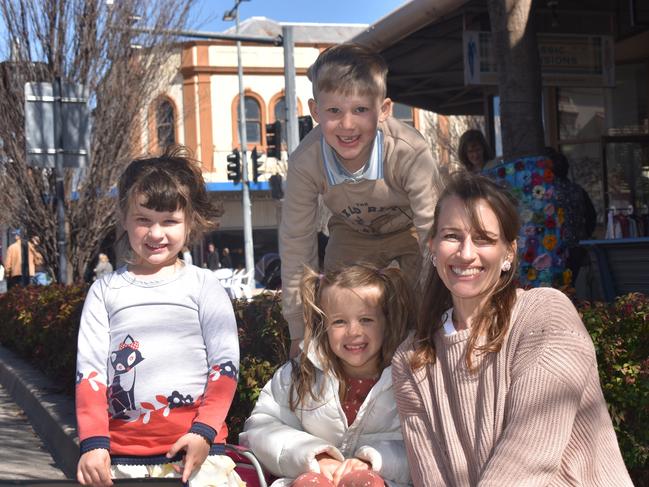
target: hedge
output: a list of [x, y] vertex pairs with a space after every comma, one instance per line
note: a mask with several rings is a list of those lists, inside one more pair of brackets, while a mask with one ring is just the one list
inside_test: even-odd
[[[594, 342], [598, 360], [601, 383], [626, 464], [637, 487], [649, 486], [649, 429], [645, 418], [649, 417], [649, 296], [634, 293], [620, 297], [613, 304], [580, 302], [576, 304]], [[16, 287], [0, 297], [0, 344], [16, 352], [41, 370], [58, 384], [63, 392], [73, 394], [76, 356], [76, 338], [80, 314], [87, 287], [52, 285], [47, 287]], [[238, 326], [241, 351], [241, 360], [239, 384], [228, 419], [230, 433], [228, 441], [234, 443], [263, 386], [270, 378], [278, 366], [286, 361], [289, 342], [287, 326], [282, 316], [279, 294], [263, 293], [250, 301], [238, 300], [233, 302]]]

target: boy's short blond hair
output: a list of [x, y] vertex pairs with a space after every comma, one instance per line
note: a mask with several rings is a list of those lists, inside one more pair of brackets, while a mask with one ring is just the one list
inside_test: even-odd
[[353, 43], [344, 43], [327, 48], [321, 53], [308, 71], [308, 78], [312, 83], [313, 95], [316, 100], [319, 92], [339, 93], [345, 95], [357, 94], [373, 96], [384, 100], [387, 92], [386, 81], [388, 69], [383, 58], [378, 54], [361, 45]]

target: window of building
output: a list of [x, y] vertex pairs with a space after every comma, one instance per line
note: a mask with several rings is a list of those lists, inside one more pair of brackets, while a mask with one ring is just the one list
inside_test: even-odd
[[[245, 107], [246, 129], [246, 140], [248, 144], [261, 144], [262, 136], [262, 123], [261, 108], [259, 103], [256, 98], [250, 96], [246, 96], [244, 105]], [[237, 108], [237, 123], [239, 123], [239, 111]]]
[[597, 210], [600, 227], [597, 231], [598, 235], [602, 230], [605, 213], [605, 192], [602, 177], [601, 137], [605, 131], [605, 116], [603, 91], [599, 88], [579, 87], [559, 87], [557, 91], [558, 138], [559, 148], [566, 156], [570, 164], [570, 177], [587, 191]]
[[156, 109], [156, 132], [158, 147], [162, 150], [176, 143], [175, 134], [175, 117], [174, 108], [171, 102], [163, 99], [158, 105]]
[[407, 105], [394, 102], [392, 109], [392, 116], [411, 126], [415, 127], [414, 118], [414, 113], [412, 107]]
[[608, 135], [649, 134], [649, 105], [648, 101], [649, 95], [649, 64], [643, 63], [615, 65], [615, 72], [616, 86], [611, 91], [612, 102], [607, 107], [607, 116], [611, 116], [608, 126]]
[[604, 134], [604, 99], [602, 89], [575, 87], [565, 88], [558, 88], [559, 141], [599, 141], [599, 137]]

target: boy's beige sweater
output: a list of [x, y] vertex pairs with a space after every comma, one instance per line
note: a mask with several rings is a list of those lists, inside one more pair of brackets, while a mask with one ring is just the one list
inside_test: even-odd
[[408, 363], [412, 354], [412, 339], [405, 340], [393, 360], [393, 382], [414, 485], [423, 487], [508, 486], [581, 486], [620, 487], [632, 485], [621, 455], [600, 386], [593, 344], [574, 306], [561, 292], [546, 287], [520, 292], [512, 316], [510, 331], [500, 351], [483, 359], [478, 373], [470, 373], [465, 366], [465, 351], [470, 330], [463, 330], [447, 337], [441, 330], [434, 339], [438, 359], [434, 364], [412, 373]]
[[322, 133], [320, 127], [314, 128], [302, 142], [289, 159], [286, 194], [282, 207], [282, 216], [279, 236], [282, 267], [282, 289], [283, 311], [293, 339], [302, 338], [304, 331], [299, 285], [305, 263], [316, 270], [318, 265], [317, 240], [318, 195], [322, 195], [325, 205], [331, 210], [333, 218], [343, 222], [359, 233], [374, 237], [407, 229], [415, 225], [422, 246], [431, 225], [434, 209], [441, 186], [438, 166], [431, 154], [430, 147], [418, 131], [390, 116], [385, 122], [378, 124], [383, 133], [383, 162], [384, 180], [366, 180], [356, 183], [345, 183], [330, 187], [327, 183], [324, 167], [321, 144]]

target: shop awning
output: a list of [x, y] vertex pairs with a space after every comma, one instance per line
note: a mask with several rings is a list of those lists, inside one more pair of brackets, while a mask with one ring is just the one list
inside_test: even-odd
[[388, 86], [388, 96], [395, 101], [444, 114], [482, 114], [483, 108], [482, 89], [464, 86], [462, 48], [463, 14], [467, 5], [474, 3], [467, 0], [413, 0], [378, 21], [352, 40], [381, 53], [389, 65]]
[[[448, 115], [480, 115], [484, 113], [485, 93], [497, 93], [497, 85], [464, 86], [463, 31], [491, 31], [486, 0], [412, 0], [381, 19], [351, 39], [382, 54], [388, 64], [388, 94], [394, 101]], [[535, 2], [530, 18], [538, 33], [561, 34], [609, 35], [615, 37], [618, 42], [628, 37], [642, 39], [641, 33], [647, 30], [647, 25], [638, 23], [638, 19], [649, 19], [649, 11], [643, 2], [633, 2], [636, 15], [635, 24], [627, 10], [619, 9], [615, 0], [562, 0], [558, 2]]]

